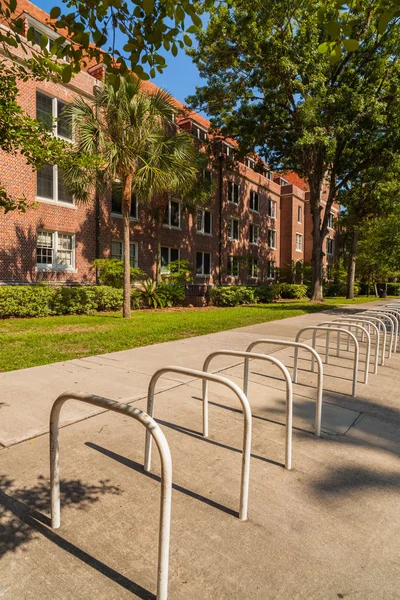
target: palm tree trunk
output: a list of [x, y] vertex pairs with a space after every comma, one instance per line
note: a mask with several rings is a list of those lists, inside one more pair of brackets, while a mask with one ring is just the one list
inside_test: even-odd
[[130, 219], [132, 190], [132, 184], [133, 174], [130, 174], [122, 180], [122, 210], [123, 232], [123, 262], [124, 266], [123, 289], [123, 318], [130, 318], [131, 314], [131, 280], [130, 271], [131, 267], [130, 262]]
[[356, 266], [357, 245], [358, 239], [358, 230], [354, 228], [351, 232], [351, 246], [349, 256], [348, 272], [347, 283], [347, 293], [346, 297], [349, 299], [354, 299], [354, 289]]

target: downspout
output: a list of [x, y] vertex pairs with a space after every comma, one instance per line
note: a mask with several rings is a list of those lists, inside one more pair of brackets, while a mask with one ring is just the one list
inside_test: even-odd
[[[98, 259], [100, 258], [100, 221], [101, 217], [100, 200], [100, 196], [98, 186], [98, 168], [96, 163], [96, 169], [95, 192], [95, 239], [95, 258]], [[99, 270], [100, 269], [96, 268], [96, 285], [99, 285]], [[96, 154], [98, 157], [98, 153], [99, 147], [97, 138], [96, 143]], [[96, 104], [96, 120], [98, 120], [98, 107]]]

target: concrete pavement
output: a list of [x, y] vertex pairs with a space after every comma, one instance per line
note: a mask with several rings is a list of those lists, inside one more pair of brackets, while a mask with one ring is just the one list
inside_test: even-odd
[[[314, 436], [315, 376], [309, 372], [310, 361], [302, 357], [299, 384], [294, 385], [293, 471], [283, 470], [285, 431], [285, 387], [277, 370], [263, 361], [251, 362], [249, 397], [253, 412], [253, 438], [248, 522], [237, 520], [243, 426], [243, 416], [236, 400], [223, 387], [210, 386], [210, 439], [201, 438], [200, 382], [174, 374], [161, 378], [155, 416], [167, 436], [173, 458], [174, 480], [170, 572], [170, 599], [180, 599], [297, 599], [326, 600], [351, 597], [369, 600], [399, 598], [400, 564], [399, 560], [400, 412], [398, 401], [400, 354], [394, 355], [364, 387], [361, 368], [357, 398], [351, 398], [351, 362], [344, 355], [325, 366], [325, 385], [321, 439]], [[153, 472], [146, 476], [142, 470], [144, 435], [141, 426], [124, 417], [72, 402], [63, 408], [61, 442], [62, 507], [61, 530], [49, 529], [48, 441], [48, 414], [56, 395], [70, 388], [133, 402], [145, 411], [145, 395], [150, 376], [158, 368], [171, 363], [200, 369], [207, 354], [221, 348], [244, 350], [250, 342], [263, 336], [293, 339], [299, 328], [333, 318], [330, 311], [199, 337], [0, 375], [2, 394], [0, 405], [1, 438], [2, 512], [0, 598], [13, 599], [93, 599], [154, 598], [156, 574], [159, 497], [159, 462], [154, 451]], [[243, 368], [237, 359], [217, 358], [212, 368], [241, 385]], [[293, 349], [259, 348], [293, 365]]]

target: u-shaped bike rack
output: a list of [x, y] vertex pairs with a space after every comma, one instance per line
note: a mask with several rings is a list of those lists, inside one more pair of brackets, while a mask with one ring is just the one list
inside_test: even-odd
[[375, 310], [366, 311], [361, 313], [362, 315], [371, 316], [385, 320], [390, 326], [390, 331], [391, 335], [389, 348], [390, 348], [389, 354], [389, 358], [390, 358], [392, 351], [396, 351], [397, 340], [398, 328], [398, 323], [396, 317], [392, 314], [385, 312]]
[[[371, 338], [369, 333], [366, 328], [360, 325], [343, 323], [342, 321], [327, 321], [319, 323], [319, 325], [329, 327], [335, 330], [335, 332], [341, 327], [345, 327], [354, 328], [362, 332], [362, 336], [366, 335], [367, 344], [365, 361], [364, 378], [363, 384], [368, 384], [369, 364], [370, 360], [371, 344]], [[329, 347], [329, 342], [330, 336], [327, 332], [326, 347], [326, 362], [328, 365]], [[340, 353], [340, 331], [337, 336], [338, 341], [337, 344], [338, 357]]]
[[393, 351], [396, 352], [398, 344], [399, 326], [399, 309], [391, 309], [384, 307], [378, 307], [373, 311], [376, 314], [382, 314], [389, 317], [393, 320], [395, 333], [395, 338], [394, 342]]
[[[375, 336], [375, 342], [374, 365], [374, 374], [378, 374], [378, 364], [380, 344], [380, 335], [379, 328], [373, 322], [366, 319], [359, 318], [353, 317], [344, 317], [346, 318], [334, 319], [333, 322], [346, 324], [345, 323], [349, 322], [349, 324], [365, 324], [361, 326], [366, 328], [369, 334], [371, 335], [371, 328], [373, 328], [373, 332]], [[382, 346], [382, 360], [384, 360], [385, 344], [386, 335], [384, 338], [384, 342]], [[340, 351], [340, 336], [338, 336], [338, 344], [337, 348], [339, 357]], [[372, 337], [371, 339], [371, 345], [372, 343]]]
[[[376, 317], [372, 317], [364, 314], [358, 318], [356, 317], [347, 317], [341, 320], [353, 320], [366, 323], [370, 325], [374, 324], [379, 334], [379, 348], [381, 348], [380, 366], [384, 366], [385, 360], [385, 353], [387, 352], [389, 358], [389, 350], [390, 345], [387, 344], [387, 333], [386, 326], [384, 320]], [[380, 347], [380, 343], [381, 333], [382, 335], [382, 344]]]
[[380, 324], [380, 325], [385, 332], [390, 334], [389, 341], [387, 345], [387, 359], [391, 358], [392, 350], [394, 346], [395, 338], [394, 340], [395, 332], [395, 327], [393, 318], [389, 316], [384, 314], [371, 311], [367, 311], [360, 313], [364, 318], [373, 319]]
[[[210, 381], [224, 385], [233, 391], [238, 398], [242, 406], [244, 415], [244, 427], [241, 480], [239, 519], [246, 520], [248, 511], [249, 477], [250, 469], [252, 419], [251, 410], [247, 398], [240, 388], [235, 383], [224, 377], [184, 367], [174, 366], [167, 366], [156, 371], [153, 375], [150, 381], [148, 391], [147, 412], [152, 418], [154, 410], [154, 400], [156, 384], [159, 378], [166, 373], [177, 373], [189, 376], [195, 378]], [[148, 472], [151, 468], [151, 445], [152, 439], [149, 431], [146, 432], [145, 451], [144, 470]], [[203, 421], [204, 419], [204, 402], [203, 404]]]
[[[359, 359], [359, 345], [356, 336], [349, 331], [342, 328], [338, 328], [334, 330], [337, 333], [342, 333], [346, 335], [351, 339], [352, 339], [355, 345], [353, 373], [352, 396], [356, 396], [357, 384], [358, 365]], [[327, 334], [333, 330], [330, 327], [320, 326], [308, 326], [303, 328], [297, 333], [296, 338], [296, 342], [298, 341], [303, 333], [307, 331], [313, 331], [312, 341], [313, 347], [315, 347], [316, 341], [316, 336], [318, 331], [322, 331]], [[312, 371], [314, 371], [314, 363], [312, 359]]]
[[59, 417], [62, 406], [68, 400], [75, 400], [116, 412], [132, 418], [141, 423], [146, 429], [146, 433], [154, 438], [159, 451], [161, 462], [161, 498], [159, 532], [159, 540], [157, 586], [157, 600], [167, 600], [168, 592], [168, 572], [171, 514], [172, 482], [172, 462], [169, 447], [166, 439], [158, 424], [148, 415], [142, 411], [132, 406], [94, 395], [89, 395], [78, 392], [66, 392], [58, 397], [52, 407], [50, 417], [50, 473], [51, 495], [51, 525], [54, 530], [60, 527], [60, 481], [59, 458]]
[[[300, 348], [310, 353], [314, 356], [317, 363], [318, 370], [317, 381], [317, 395], [316, 404], [315, 427], [315, 434], [319, 437], [321, 433], [322, 403], [323, 385], [323, 365], [319, 354], [312, 348], [306, 344], [297, 342], [267, 338], [257, 340], [251, 343], [246, 350], [246, 352], [252, 352], [253, 348], [261, 344], [265, 344], [290, 347], [295, 347], [294, 365], [292, 382], [297, 384], [298, 374], [298, 356]], [[247, 364], [249, 359], [245, 359]]]
[[[275, 358], [264, 354], [251, 353], [247, 352], [226, 350], [220, 350], [212, 353], [206, 358], [203, 367], [203, 371], [206, 372], [212, 359], [218, 356], [231, 356], [240, 357], [245, 359], [244, 366], [244, 371], [243, 392], [247, 399], [248, 391], [248, 364], [250, 358], [262, 360], [270, 362], [276, 365], [282, 372], [286, 381], [286, 432], [285, 455], [285, 468], [289, 470], [292, 468], [292, 432], [293, 410], [293, 394], [291, 378], [289, 372], [282, 362]], [[206, 438], [208, 435], [208, 382], [205, 378], [203, 381], [203, 410], [204, 420], [203, 425]]]

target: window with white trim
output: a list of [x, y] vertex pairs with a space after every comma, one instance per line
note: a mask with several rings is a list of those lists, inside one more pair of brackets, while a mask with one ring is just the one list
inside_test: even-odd
[[259, 244], [259, 237], [260, 228], [258, 225], [250, 224], [250, 243], [253, 244]]
[[196, 252], [196, 276], [209, 276], [211, 273], [211, 254], [206, 252]]
[[235, 278], [239, 277], [239, 258], [236, 256], [228, 256], [227, 269], [227, 273], [229, 277], [235, 277]]
[[272, 181], [272, 171], [268, 170], [269, 169], [264, 169], [263, 174], [265, 178], [271, 181]]
[[222, 144], [223, 151], [227, 157], [229, 157], [233, 158], [235, 154], [235, 149], [231, 146], [225, 143]]
[[249, 270], [249, 276], [253, 279], [257, 279], [259, 276], [259, 274], [258, 259], [250, 259]]
[[250, 158], [246, 158], [245, 163], [248, 168], [254, 171], [256, 164], [254, 160]]
[[297, 233], [296, 234], [296, 251], [301, 252], [303, 251], [303, 237], [301, 234]]
[[176, 248], [166, 247], [161, 247], [161, 273], [169, 273], [168, 267], [170, 263], [175, 261], [180, 260], [180, 249]]
[[36, 263], [39, 270], [75, 270], [75, 236], [72, 234], [63, 233], [56, 231], [50, 231], [38, 230], [36, 248], [37, 258]]
[[270, 229], [269, 229], [267, 234], [268, 246], [273, 249], [276, 249], [277, 245], [277, 234], [276, 230]]
[[234, 219], [230, 219], [228, 223], [228, 238], [232, 240], [239, 240], [239, 220]]
[[70, 204], [74, 204], [73, 196], [68, 191], [63, 182], [58, 166], [56, 165], [45, 164], [42, 168], [37, 171], [37, 186], [36, 197], [39, 199], [50, 200]]
[[213, 171], [207, 168], [203, 168], [205, 169], [202, 169], [202, 177], [203, 181], [206, 181], [211, 182], [213, 178]]
[[165, 211], [163, 223], [165, 226], [173, 228], [180, 229], [181, 225], [181, 209], [180, 202], [175, 200], [169, 200], [168, 204]]
[[[59, 35], [55, 34], [55, 32], [34, 19], [30, 17], [28, 20], [28, 25], [33, 28], [33, 38], [28, 37], [30, 41], [34, 44], [41, 46], [40, 43], [43, 35], [47, 36], [47, 43], [45, 49], [50, 53], [55, 43], [56, 38], [60, 37]], [[61, 58], [66, 62], [70, 62], [70, 56], [65, 56]], [[69, 42], [67, 41], [60, 46], [65, 47]], [[53, 39], [52, 35], [56, 35]]]
[[277, 202], [270, 199], [268, 201], [268, 216], [273, 219], [276, 219], [277, 209]]
[[334, 240], [331, 238], [327, 238], [326, 243], [326, 254], [330, 256], [333, 256], [334, 252]]
[[302, 206], [299, 205], [297, 208], [297, 220], [300, 225], [302, 222]]
[[212, 235], [212, 214], [210, 211], [203, 209], [197, 209], [197, 232], [206, 235]]
[[194, 124], [192, 124], [192, 134], [198, 139], [203, 142], [206, 142], [208, 139], [208, 135], [207, 131]]
[[251, 190], [250, 193], [250, 203], [249, 201], [250, 209], [254, 212], [259, 212], [259, 194], [253, 190]]
[[52, 132], [56, 136], [72, 142], [72, 120], [64, 111], [67, 105], [66, 103], [54, 97], [49, 96], [38, 90], [36, 90], [36, 119], [52, 131]]
[[330, 213], [328, 216], [328, 218], [327, 225], [329, 229], [334, 229], [334, 223], [335, 217], [333, 213]]
[[268, 261], [267, 264], [267, 279], [272, 280], [276, 279], [276, 262], [274, 261]]
[[[111, 258], [118, 260], [123, 260], [123, 241], [115, 240], [112, 243], [111, 254]], [[134, 242], [130, 242], [130, 261], [131, 267], [138, 268], [138, 243]]]
[[231, 181], [228, 181], [228, 201], [238, 205], [239, 204], [240, 190], [240, 185], [237, 184]]
[[[111, 201], [111, 213], [118, 216], [122, 215], [122, 182], [118, 181], [114, 181], [112, 184]], [[138, 216], [138, 204], [136, 195], [132, 191], [131, 201], [130, 218], [137, 220]]]

